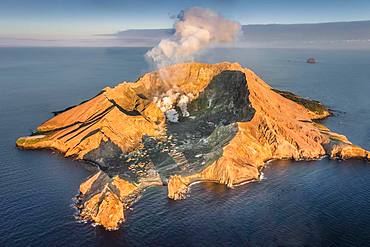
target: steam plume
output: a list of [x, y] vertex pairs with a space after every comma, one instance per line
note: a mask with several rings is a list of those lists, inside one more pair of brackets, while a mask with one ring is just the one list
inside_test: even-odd
[[175, 31], [174, 35], [170, 38], [161, 40], [158, 45], [146, 53], [147, 58], [153, 61], [159, 68], [171, 64], [193, 60], [193, 55], [201, 50], [206, 48], [213, 44], [220, 43], [226, 43], [234, 41], [241, 27], [241, 25], [237, 22], [226, 19], [220, 15], [210, 10], [197, 7], [193, 7], [185, 11], [180, 12], [174, 25]]

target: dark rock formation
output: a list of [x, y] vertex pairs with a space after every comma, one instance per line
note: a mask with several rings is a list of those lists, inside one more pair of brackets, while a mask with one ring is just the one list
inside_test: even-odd
[[308, 58], [307, 61], [307, 63], [311, 64], [315, 64], [316, 63], [316, 59], [314, 58]]

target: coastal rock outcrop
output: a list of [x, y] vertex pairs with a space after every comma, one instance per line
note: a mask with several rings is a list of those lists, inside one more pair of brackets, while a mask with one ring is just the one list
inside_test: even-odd
[[185, 198], [192, 183], [200, 181], [213, 181], [231, 187], [248, 182], [258, 180], [266, 162], [275, 159], [312, 160], [327, 156], [334, 159], [346, 159], [353, 158], [370, 159], [369, 152], [351, 143], [346, 137], [333, 132], [316, 121], [329, 116], [329, 110], [319, 102], [302, 98], [292, 93], [273, 89], [252, 71], [237, 64], [224, 62], [217, 64], [190, 63], [173, 65], [144, 75], [134, 83], [124, 82], [113, 88], [106, 88], [95, 97], [78, 105], [56, 113], [57, 115], [39, 126], [32, 136], [19, 138], [16, 143], [18, 147], [26, 149], [37, 149], [46, 148], [58, 150], [68, 156], [95, 163], [101, 170], [81, 185], [77, 205], [82, 219], [92, 221], [109, 229], [116, 229], [125, 218], [125, 212], [146, 187], [168, 185], [168, 197], [176, 200]]
[[315, 64], [316, 63], [316, 59], [311, 57], [312, 58], [308, 58], [306, 62], [310, 64]]

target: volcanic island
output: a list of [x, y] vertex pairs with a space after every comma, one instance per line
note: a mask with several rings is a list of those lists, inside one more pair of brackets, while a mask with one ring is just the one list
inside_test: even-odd
[[125, 212], [140, 196], [145, 189], [152, 186], [167, 186], [169, 199], [178, 200], [186, 198], [192, 183], [206, 181], [220, 183], [230, 187], [259, 180], [263, 169], [267, 162], [273, 160], [315, 160], [326, 157], [333, 159], [348, 159], [353, 158], [370, 160], [369, 152], [353, 144], [344, 136], [333, 132], [319, 122], [330, 115], [330, 111], [318, 101], [306, 99], [289, 92], [273, 89], [251, 70], [234, 63], [225, 62], [216, 64], [192, 63], [171, 65], [143, 75], [135, 82], [123, 82], [112, 88], [104, 88], [97, 96], [80, 104], [55, 113], [54, 117], [41, 124], [31, 136], [21, 137], [16, 141], [16, 146], [23, 149], [52, 149], [72, 158], [85, 161], [98, 167], [98, 171], [80, 185], [76, 206], [81, 219], [100, 225], [109, 230], [118, 229], [121, 223], [125, 221]]

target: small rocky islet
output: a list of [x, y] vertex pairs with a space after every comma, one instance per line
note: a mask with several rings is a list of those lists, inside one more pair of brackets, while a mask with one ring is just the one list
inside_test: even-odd
[[308, 58], [306, 62], [309, 64], [316, 64], [316, 59], [312, 57], [311, 57], [309, 58]]
[[232, 187], [243, 183], [260, 180], [261, 172], [267, 161], [283, 159], [296, 160], [315, 160], [326, 156], [332, 159], [370, 159], [369, 152], [353, 144], [344, 136], [331, 131], [318, 121], [331, 115], [329, 110], [319, 102], [300, 97], [290, 92], [273, 89], [252, 71], [235, 63], [206, 64], [193, 62], [189, 63], [172, 65], [144, 75], [135, 82], [123, 82], [112, 88], [106, 87], [95, 97], [80, 104], [55, 113], [54, 117], [41, 124], [31, 136], [19, 138], [16, 142], [17, 147], [25, 149], [54, 149], [68, 157], [94, 163], [100, 170], [81, 184], [77, 202], [80, 218], [100, 225], [109, 230], [117, 229], [125, 219], [125, 212], [139, 197], [142, 191], [151, 186], [168, 186], [168, 198], [176, 200], [185, 198], [192, 183], [202, 181], [210, 181]]

